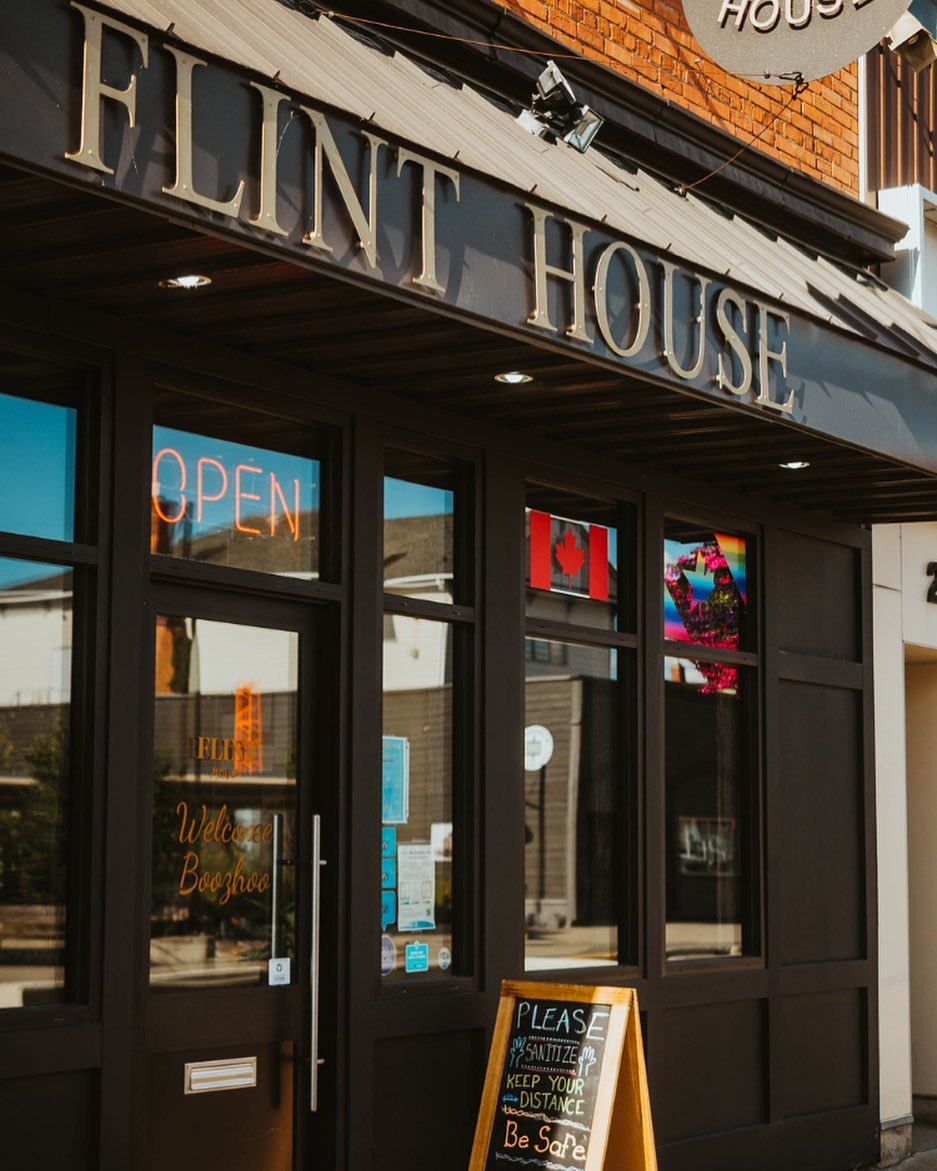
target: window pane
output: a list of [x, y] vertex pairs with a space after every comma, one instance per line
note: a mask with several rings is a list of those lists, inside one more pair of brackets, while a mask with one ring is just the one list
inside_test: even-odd
[[219, 407], [174, 395], [162, 395], [157, 407], [153, 439], [151, 502], [151, 552], [304, 579], [318, 578], [320, 567], [320, 514], [321, 464], [313, 455], [316, 437], [306, 428], [228, 408], [226, 420], [218, 420]]
[[381, 972], [386, 980], [458, 970], [464, 961], [453, 938], [454, 864], [459, 845], [459, 828], [453, 815], [453, 687], [452, 683], [453, 629], [449, 624], [387, 614], [384, 647], [382, 785]]
[[455, 543], [454, 539], [455, 467], [450, 462], [401, 451], [387, 451], [385, 463], [384, 494], [384, 590], [395, 594], [451, 603], [460, 591], [455, 588]]
[[526, 970], [593, 967], [618, 964], [618, 926], [622, 904], [620, 894], [622, 787], [618, 651], [552, 641], [526, 640], [525, 743], [525, 864]]
[[62, 567], [0, 558], [0, 753], [0, 1009], [64, 1000], [66, 901], [68, 887], [67, 840], [72, 632], [72, 573]]
[[[154, 758], [153, 867], [150, 957], [150, 981], [159, 988], [295, 982], [296, 745], [298, 635], [292, 632], [210, 621], [200, 618], [162, 615], [157, 617]], [[270, 960], [289, 960], [286, 978], [273, 979]]]
[[526, 554], [527, 616], [608, 629], [617, 629], [617, 603], [619, 591], [617, 507], [608, 503], [536, 486], [528, 488], [525, 531]]
[[747, 591], [748, 541], [744, 538], [675, 522], [668, 522], [664, 545], [664, 637], [669, 640], [693, 643], [713, 648], [732, 650], [749, 649], [751, 641]]
[[5, 438], [3, 458], [0, 462], [0, 530], [44, 538], [71, 542], [74, 538], [76, 433], [76, 411], [72, 408], [0, 394], [0, 432]]
[[759, 894], [756, 888], [757, 822], [755, 743], [755, 672], [746, 668], [667, 657], [665, 661], [665, 750], [667, 841], [667, 904], [666, 949], [669, 958], [734, 956], [759, 950], [745, 928], [751, 925]]

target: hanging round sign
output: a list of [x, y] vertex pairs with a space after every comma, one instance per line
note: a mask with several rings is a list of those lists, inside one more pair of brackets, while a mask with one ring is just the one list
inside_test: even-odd
[[689, 27], [705, 52], [728, 72], [747, 79], [772, 84], [794, 84], [821, 78], [851, 63], [880, 41], [908, 7], [911, 0], [682, 0]]

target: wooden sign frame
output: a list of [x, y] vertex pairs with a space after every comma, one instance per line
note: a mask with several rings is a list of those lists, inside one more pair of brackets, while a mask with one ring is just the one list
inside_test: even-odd
[[469, 1167], [469, 1171], [485, 1171], [499, 1104], [499, 1097], [515, 1007], [518, 999], [557, 1001], [610, 1006], [608, 1028], [587, 1154], [581, 1171], [658, 1171], [636, 990], [628, 988], [514, 981], [503, 981]]

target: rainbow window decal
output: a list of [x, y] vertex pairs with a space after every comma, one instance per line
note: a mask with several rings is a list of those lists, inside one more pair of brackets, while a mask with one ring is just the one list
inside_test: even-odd
[[694, 644], [716, 649], [738, 650], [747, 606], [747, 542], [745, 538], [722, 533], [696, 531], [690, 540], [667, 538], [664, 543], [664, 636], [666, 640]]

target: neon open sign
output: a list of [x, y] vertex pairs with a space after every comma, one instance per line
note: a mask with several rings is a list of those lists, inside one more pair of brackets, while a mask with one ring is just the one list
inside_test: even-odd
[[[206, 456], [196, 459], [194, 471], [178, 450], [168, 447], [158, 451], [153, 461], [152, 498], [154, 511], [166, 524], [175, 525], [187, 518], [206, 524], [206, 514], [216, 505], [221, 505], [221, 514], [237, 531], [250, 534], [276, 536], [280, 516], [284, 520], [293, 540], [298, 542], [300, 534], [300, 480], [295, 477], [285, 485], [280, 483], [275, 472], [249, 464], [237, 464], [230, 473], [221, 461]], [[174, 481], [174, 502], [170, 503], [162, 494], [163, 461], [176, 468], [168, 473]], [[211, 518], [208, 522], [217, 528], [217, 521]]]
[[[154, 531], [163, 535], [153, 546], [164, 552], [167, 540], [171, 547], [185, 541], [196, 556], [195, 545], [219, 537], [238, 540], [279, 538], [278, 543], [294, 544], [315, 538], [318, 516], [317, 460], [275, 452], [158, 426], [154, 432], [154, 450], [151, 473], [151, 494]], [[206, 545], [204, 555], [214, 560]]]

